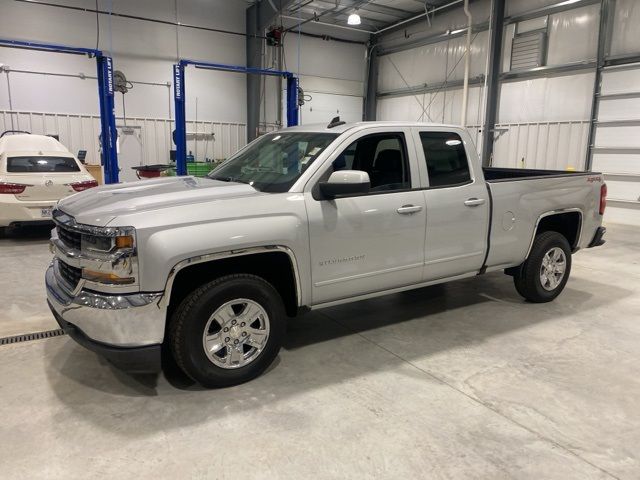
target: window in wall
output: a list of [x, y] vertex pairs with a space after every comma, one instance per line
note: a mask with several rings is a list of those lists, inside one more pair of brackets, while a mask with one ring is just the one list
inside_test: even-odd
[[471, 179], [467, 156], [460, 136], [454, 133], [444, 132], [419, 132], [427, 166], [430, 187], [442, 187], [459, 185], [471, 182]]
[[401, 190], [410, 188], [410, 181], [408, 161], [406, 155], [404, 135], [400, 133], [374, 134], [360, 138], [347, 147], [333, 162], [333, 171], [344, 170], [357, 170], [366, 171], [369, 175], [371, 183], [371, 191], [375, 192], [391, 190]]

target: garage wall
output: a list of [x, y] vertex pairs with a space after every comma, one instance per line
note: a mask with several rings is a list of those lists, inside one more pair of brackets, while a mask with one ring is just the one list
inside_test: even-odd
[[[361, 43], [350, 43], [298, 35], [295, 30], [285, 34], [283, 45], [283, 68], [296, 74], [299, 79], [299, 83], [305, 94], [305, 101], [300, 110], [300, 124], [328, 123], [334, 116], [340, 116], [342, 120], [349, 122], [362, 121], [364, 86], [366, 71], [365, 45]], [[278, 79], [266, 77], [263, 81], [264, 96], [261, 120], [263, 130], [272, 130], [277, 128], [277, 109], [285, 106], [279, 104], [275, 93], [278, 87]], [[271, 47], [265, 47], [263, 66], [277, 68], [277, 52]], [[283, 109], [281, 118], [287, 119]], [[338, 32], [337, 36], [346, 36]], [[305, 30], [311, 30], [306, 25]]]
[[[577, 70], [566, 72], [561, 75], [541, 78], [513, 79], [503, 82], [500, 93], [496, 144], [492, 163], [497, 166], [540, 168], [582, 168], [586, 157], [594, 73]], [[463, 77], [465, 41], [464, 36], [412, 48], [381, 56], [378, 86], [378, 119], [395, 119], [459, 123], [461, 107], [461, 90], [459, 86], [441, 88], [426, 94], [418, 93], [432, 85], [460, 81]], [[511, 72], [511, 50], [514, 36], [524, 32], [544, 29], [546, 37], [546, 57], [543, 65], [550, 66], [595, 60], [600, 6], [590, 5], [505, 26], [503, 49], [503, 73]], [[484, 2], [484, 10], [473, 11], [475, 28], [471, 52], [471, 78], [481, 79], [486, 73], [488, 47], [487, 14], [491, 2]], [[470, 88], [470, 95], [467, 127], [477, 141], [477, 149], [481, 149], [479, 127], [484, 117], [484, 84]], [[466, 21], [458, 9], [433, 18], [431, 28], [423, 22], [421, 31], [446, 37], [438, 28], [457, 29], [464, 28]], [[513, 15], [548, 5], [553, 2], [517, 2], [507, 2], [508, 13]], [[404, 89], [408, 101], [389, 98], [393, 92]], [[401, 40], [382, 38], [383, 49]], [[408, 44], [419, 42], [410, 38], [420, 35], [410, 30]]]
[[[565, 11], [542, 15], [536, 10], [558, 4], [557, 0], [506, 0], [505, 17], [527, 14], [524, 21], [512, 21], [505, 25], [502, 50], [502, 71], [493, 157], [489, 160], [493, 165], [518, 168], [585, 169], [589, 156], [589, 136], [596, 70], [600, 4], [570, 6], [572, 2], [565, 2]], [[464, 38], [454, 36], [467, 25], [461, 8], [456, 8], [387, 35], [381, 37], [377, 107], [377, 119], [459, 123], [461, 87], [437, 87], [445, 81], [454, 83], [462, 78]], [[603, 171], [609, 187], [609, 218], [614, 221], [640, 225], [640, 144], [636, 139], [640, 138], [640, 68], [640, 63], [608, 68], [603, 71], [592, 168]], [[636, 0], [616, 0], [610, 46], [607, 58], [640, 55], [640, 37], [636, 32], [640, 21], [640, 3]], [[473, 41], [471, 56], [471, 79], [486, 74], [487, 44], [487, 25], [490, 2], [473, 2], [474, 32], [481, 31]], [[481, 85], [471, 86], [467, 128], [479, 140], [479, 127], [484, 117], [484, 89]], [[521, 41], [534, 37], [541, 39], [541, 48], [533, 54], [532, 41], [512, 59], [515, 38]], [[538, 65], [522, 65], [523, 58], [542, 60]], [[460, 59], [460, 68], [451, 68]]]
[[[99, 49], [112, 53], [115, 69], [122, 70], [130, 81], [152, 84], [135, 83], [133, 89], [125, 96], [127, 117], [167, 120], [166, 129], [172, 128], [168, 120], [173, 118], [172, 81], [172, 65], [178, 56], [239, 65], [246, 64], [244, 37], [184, 28], [180, 29], [176, 39], [176, 27], [101, 15]], [[14, 49], [0, 48], [0, 62], [11, 69], [0, 75], [0, 110], [13, 110], [27, 113], [68, 114], [92, 117], [98, 114], [98, 105], [95, 61], [84, 57]], [[92, 48], [96, 48], [96, 18], [94, 14], [5, 0], [1, 0], [0, 35], [4, 38], [31, 40]], [[187, 100], [187, 119], [196, 120], [196, 102], [198, 120], [219, 124], [228, 123], [244, 125], [246, 121], [246, 76], [238, 74], [189, 69], [186, 82]], [[221, 0], [178, 0], [178, 18], [181, 22], [241, 32], [245, 30], [245, 2], [232, 2]], [[175, 0], [100, 0], [99, 8], [107, 11], [111, 4], [114, 12], [151, 17], [156, 19], [176, 21]], [[158, 134], [159, 142], [149, 146], [149, 151], [160, 152], [154, 162], [167, 160], [168, 150]], [[83, 74], [84, 78], [19, 73], [15, 70], [24, 70], [72, 75]], [[67, 0], [64, 4], [94, 8], [95, 3], [82, 0]], [[116, 115], [122, 117], [122, 94], [116, 93]]]
[[[500, 130], [495, 139], [493, 165], [509, 167], [582, 170], [585, 166], [595, 74], [595, 69], [585, 71], [579, 65], [576, 69], [548, 75], [506, 79], [501, 83], [499, 100], [498, 121]], [[520, 71], [511, 65], [513, 40], [517, 35], [535, 31], [542, 31], [546, 38], [546, 53], [543, 57], [543, 66], [550, 68], [595, 61], [597, 50], [597, 36], [599, 21], [599, 3], [506, 25], [504, 34], [503, 47], [503, 73], [512, 73]], [[507, 1], [507, 13], [517, 14], [546, 6], [548, 2]]]
[[[393, 120], [416, 121], [456, 124], [460, 122], [462, 106], [462, 89], [460, 83], [464, 76], [464, 57], [466, 46], [466, 36], [447, 38], [446, 31], [456, 31], [466, 26], [466, 17], [457, 9], [433, 16], [430, 28], [426, 22], [411, 26], [406, 31], [394, 32], [380, 39], [379, 44], [382, 54], [379, 58], [377, 120]], [[488, 44], [488, 30], [478, 28], [472, 32], [470, 78], [480, 81], [470, 86], [467, 119], [467, 126], [479, 149], [481, 136], [479, 130], [480, 120], [483, 116], [485, 88], [481, 77], [485, 74]], [[490, 2], [484, 0], [471, 3], [475, 25], [487, 21]], [[446, 39], [441, 41], [433, 41], [432, 36], [439, 36]], [[399, 47], [404, 43], [416, 46], [411, 48]]]

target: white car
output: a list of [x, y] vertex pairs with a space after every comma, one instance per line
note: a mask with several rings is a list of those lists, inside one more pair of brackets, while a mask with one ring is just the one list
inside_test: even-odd
[[4, 132], [0, 137], [0, 227], [28, 225], [51, 221], [51, 211], [60, 199], [98, 185], [96, 181], [72, 153], [53, 137], [25, 133]]

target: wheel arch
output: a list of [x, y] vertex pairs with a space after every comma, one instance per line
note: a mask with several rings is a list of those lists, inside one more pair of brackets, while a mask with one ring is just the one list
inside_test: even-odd
[[566, 209], [549, 211], [541, 214], [538, 218], [534, 227], [529, 247], [525, 258], [529, 258], [536, 236], [547, 231], [554, 231], [564, 235], [571, 247], [571, 251], [575, 252], [578, 248], [581, 238], [583, 222], [583, 213], [581, 209], [577, 208], [570, 208]]
[[281, 296], [288, 315], [294, 316], [301, 305], [301, 290], [300, 279], [296, 257], [292, 250], [287, 247], [278, 245], [270, 245], [201, 255], [183, 260], [175, 265], [171, 270], [166, 284], [162, 301], [168, 310], [168, 319], [171, 313], [188, 293], [202, 284], [228, 274], [239, 273], [254, 274], [264, 279], [273, 285]]

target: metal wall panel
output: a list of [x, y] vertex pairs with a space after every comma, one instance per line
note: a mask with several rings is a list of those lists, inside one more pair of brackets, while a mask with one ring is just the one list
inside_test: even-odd
[[611, 41], [611, 54], [615, 55], [640, 53], [640, 35], [637, 28], [640, 24], [640, 2], [637, 0], [616, 0], [615, 4], [614, 21], [615, 28], [613, 29]]
[[600, 5], [595, 4], [555, 14], [549, 16], [548, 37], [548, 48], [547, 65], [561, 65], [579, 61], [595, 59], [597, 51], [599, 16]]
[[[22, 111], [12, 112], [0, 110], [0, 132], [12, 129], [23, 129], [35, 134], [58, 134], [61, 142], [75, 154], [79, 150], [87, 150], [87, 163], [99, 164], [99, 135], [100, 123], [98, 115], [85, 115]], [[197, 161], [203, 161], [206, 156], [215, 159], [225, 159], [246, 144], [246, 124], [222, 122], [198, 121], [187, 121], [187, 130], [188, 134], [187, 149], [197, 154]], [[174, 125], [170, 119], [127, 117], [126, 125], [141, 128], [144, 163], [149, 164], [169, 162], [169, 150], [174, 149], [171, 136]], [[117, 117], [118, 126], [123, 125], [123, 118]], [[215, 133], [213, 141], [211, 133]]]
[[582, 170], [586, 153], [589, 123], [586, 119], [577, 121], [506, 123], [500, 123], [495, 126], [497, 131], [494, 147], [493, 166], [501, 167], [563, 170], [567, 169]]
[[594, 77], [594, 73], [581, 73], [581, 74], [557, 76], [516, 81], [503, 83], [501, 89], [498, 119], [499, 123], [513, 123], [587, 120], [590, 116]]
[[606, 217], [618, 222], [640, 226], [640, 64], [609, 67], [603, 70], [601, 92], [598, 100], [599, 104], [592, 160], [592, 168], [603, 172], [608, 186], [609, 205]]
[[592, 169], [595, 171], [607, 172], [611, 174], [628, 174], [640, 176], [640, 153], [618, 153], [614, 150], [608, 153], [594, 153], [592, 163]]
[[[445, 81], [460, 80], [464, 75], [464, 54], [466, 47], [466, 40], [463, 36], [448, 41], [431, 44], [382, 56], [380, 58], [378, 86], [378, 91], [382, 92], [441, 83]], [[471, 46], [471, 54], [470, 77], [475, 77], [485, 73], [488, 43], [488, 31], [472, 33], [474, 39]]]

